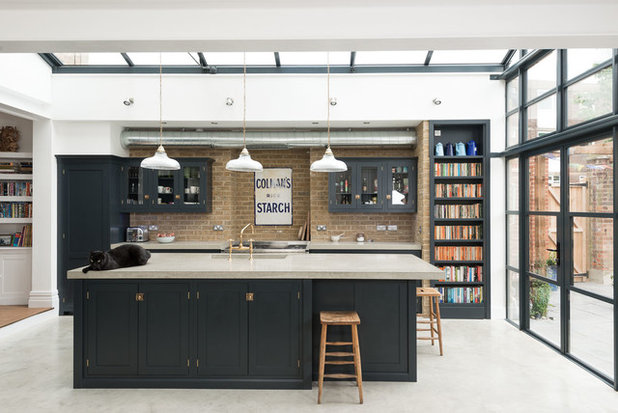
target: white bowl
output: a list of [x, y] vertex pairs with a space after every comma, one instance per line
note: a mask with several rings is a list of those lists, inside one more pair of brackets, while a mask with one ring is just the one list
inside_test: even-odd
[[332, 236], [330, 237], [332, 242], [339, 242], [342, 237], [343, 236]]
[[159, 243], [170, 243], [174, 241], [175, 240], [175, 236], [170, 236], [166, 237], [158, 237], [156, 238]]

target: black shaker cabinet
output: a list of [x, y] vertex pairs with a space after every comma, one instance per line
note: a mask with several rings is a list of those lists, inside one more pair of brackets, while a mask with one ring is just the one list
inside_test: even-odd
[[342, 158], [348, 166], [348, 171], [329, 174], [329, 212], [383, 212], [416, 212], [417, 206], [417, 158]]
[[124, 159], [121, 169], [121, 179], [119, 184], [121, 192], [120, 199], [120, 209], [127, 212], [210, 212], [212, 203], [211, 186], [212, 175], [211, 170], [212, 160], [207, 158], [183, 158], [177, 159], [181, 166], [180, 170], [174, 171], [152, 170], [140, 168], [141, 158]]

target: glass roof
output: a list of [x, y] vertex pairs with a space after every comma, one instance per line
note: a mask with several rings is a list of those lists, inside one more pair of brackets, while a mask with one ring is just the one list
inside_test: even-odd
[[[323, 73], [327, 62], [327, 55], [334, 70], [343, 73], [347, 70], [362, 73], [368, 73], [418, 71], [432, 71], [432, 66], [437, 71], [469, 71], [502, 72], [511, 60], [516, 61], [519, 54], [507, 49], [498, 50], [447, 50], [367, 51], [295, 52], [291, 51], [273, 52], [246, 52], [246, 63], [248, 68], [255, 67], [255, 72]], [[154, 70], [153, 66], [159, 66], [160, 52], [128, 52], [125, 53], [40, 53], [41, 57], [48, 62], [57, 73], [81, 72], [130, 73], [148, 73]], [[181, 73], [238, 73], [239, 67], [242, 72], [243, 52], [162, 52], [161, 57], [162, 63], [166, 70]]]

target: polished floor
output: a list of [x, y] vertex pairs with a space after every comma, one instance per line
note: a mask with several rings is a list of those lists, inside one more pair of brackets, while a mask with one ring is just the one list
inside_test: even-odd
[[439, 357], [437, 349], [424, 342], [419, 343], [419, 381], [415, 383], [365, 382], [364, 387], [365, 405], [357, 405], [357, 389], [348, 383], [326, 383], [322, 406], [316, 406], [317, 390], [315, 384], [312, 391], [222, 390], [100, 389], [94, 390], [72, 389], [72, 317], [55, 317], [50, 311], [0, 330], [0, 412], [266, 412], [301, 412], [308, 411], [359, 412], [520, 412], [618, 412], [618, 393], [595, 377], [505, 322], [500, 320], [468, 321], [445, 320], [445, 357]]
[[27, 318], [43, 312], [51, 310], [53, 308], [30, 308], [25, 305], [2, 305], [0, 308], [0, 327], [4, 327]]

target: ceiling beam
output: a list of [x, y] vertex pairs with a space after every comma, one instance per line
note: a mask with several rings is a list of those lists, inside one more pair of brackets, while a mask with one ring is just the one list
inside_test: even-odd
[[281, 67], [281, 64], [279, 52], [274, 52], [275, 61], [277, 69]]
[[130, 58], [127, 53], [121, 53], [122, 56], [129, 66], [134, 66], [134, 62]]
[[433, 50], [429, 50], [427, 53], [426, 58], [424, 62], [424, 65], [427, 66], [429, 65], [433, 54]]
[[509, 49], [503, 59], [501, 63], [504, 67], [506, 67], [514, 56], [517, 50], [518, 49]]
[[198, 52], [199, 62], [199, 64], [203, 67], [201, 68], [206, 68], [208, 65], [205, 57], [203, 53], [204, 52]]
[[355, 65], [356, 51], [352, 51], [350, 57], [350, 67], [353, 68], [354, 68]]

